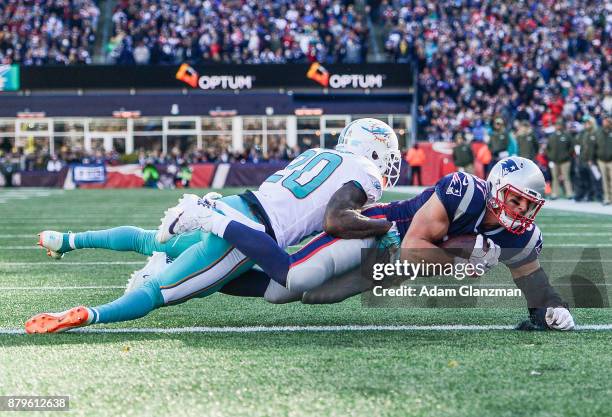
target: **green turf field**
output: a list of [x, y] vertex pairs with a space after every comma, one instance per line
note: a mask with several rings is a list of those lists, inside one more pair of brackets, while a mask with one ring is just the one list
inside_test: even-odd
[[[259, 300], [218, 295], [159, 310], [141, 320], [106, 327], [147, 330], [143, 332], [41, 335], [6, 334], [10, 330], [20, 329], [29, 316], [44, 311], [59, 311], [79, 304], [97, 305], [118, 297], [130, 273], [145, 264], [142, 255], [88, 250], [69, 253], [61, 262], [48, 259], [43, 250], [34, 247], [37, 232], [44, 229], [81, 231], [130, 224], [154, 229], [165, 208], [174, 205], [180, 191], [134, 190], [106, 191], [17, 190], [0, 192], [0, 395], [70, 395], [71, 415], [91, 415], [304, 416], [611, 416], [611, 331], [524, 333], [508, 330], [350, 330], [351, 325], [471, 325], [510, 326], [526, 316], [523, 310], [481, 309], [391, 309], [362, 307], [358, 297], [333, 306], [271, 305]], [[545, 245], [597, 245], [612, 250], [612, 217], [543, 210], [538, 221], [545, 235]], [[228, 332], [230, 326], [346, 326], [337, 329], [263, 332]], [[612, 309], [580, 309], [573, 312], [578, 324], [612, 324]], [[224, 333], [213, 333], [203, 327], [224, 328]], [[180, 333], [155, 333], [155, 329], [172, 329]]]

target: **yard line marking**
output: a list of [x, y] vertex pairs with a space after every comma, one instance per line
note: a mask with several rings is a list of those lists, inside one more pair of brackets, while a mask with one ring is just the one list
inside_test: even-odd
[[560, 243], [558, 244], [546, 244], [545, 243], [544, 248], [557, 248], [566, 247], [579, 249], [594, 248], [603, 248], [612, 247], [612, 243], [592, 243], [580, 245], [574, 244], [576, 243], [572, 243], [564, 244]]
[[0, 204], [16, 200], [26, 200], [35, 197], [46, 197], [60, 195], [65, 192], [62, 190], [31, 190], [22, 189], [18, 190], [15, 190], [0, 192]]
[[19, 291], [19, 290], [38, 291], [45, 290], [43, 291], [51, 290], [49, 291], [58, 290], [71, 290], [94, 289], [125, 289], [125, 286], [112, 286], [62, 286], [56, 287], [52, 286], [44, 287], [27, 287], [23, 286], [21, 287], [4, 287], [0, 286], [0, 291], [8, 290]]
[[36, 244], [33, 244], [29, 246], [4, 246], [0, 245], [0, 249], [3, 249], [8, 250], [6, 249], [15, 250], [43, 250], [45, 249], [41, 247]]
[[604, 227], [608, 228], [612, 227], [612, 223], [595, 223], [597, 222], [589, 223], [563, 224], [559, 224], [554, 222], [546, 222], [538, 221], [537, 224], [538, 226], [542, 226], [560, 228], [565, 228], [586, 227], [599, 228]]
[[583, 236], [587, 237], [598, 236], [604, 236], [608, 237], [610, 236], [610, 232], [583, 232], [585, 233], [577, 232], [543, 232], [544, 237], [555, 236]]
[[[503, 330], [514, 330], [514, 326], [504, 325], [424, 325], [420, 326], [414, 325], [340, 325], [336, 326], [255, 326], [233, 327], [186, 327], [164, 328], [93, 328], [73, 329], [71, 333], [113, 333], [117, 334], [128, 333], [147, 333], [170, 334], [199, 333], [251, 333], [274, 332], [341, 332], [345, 331], [356, 332], [381, 331], [480, 331]], [[577, 325], [576, 330], [607, 331], [612, 329], [612, 324]], [[12, 328], [0, 329], [0, 334], [25, 334], [25, 330]]]
[[0, 267], [7, 266], [31, 266], [42, 265], [46, 267], [49, 266], [71, 266], [94, 265], [144, 265], [144, 260], [142, 261], [101, 261], [67, 262], [0, 262]]

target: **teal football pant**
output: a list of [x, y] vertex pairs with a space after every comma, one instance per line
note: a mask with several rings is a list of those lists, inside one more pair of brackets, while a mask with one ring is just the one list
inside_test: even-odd
[[[92, 323], [106, 323], [130, 320], [142, 317], [154, 309], [162, 306], [180, 303], [194, 297], [204, 297], [213, 293], [220, 289], [223, 285], [252, 268], [254, 262], [247, 258], [226, 241], [210, 233], [202, 233], [200, 241], [190, 246], [160, 273], [150, 279], [140, 288], [126, 294], [114, 301], [91, 309], [94, 315]], [[244, 200], [238, 196], [223, 197], [224, 202], [253, 220], [259, 222]]]

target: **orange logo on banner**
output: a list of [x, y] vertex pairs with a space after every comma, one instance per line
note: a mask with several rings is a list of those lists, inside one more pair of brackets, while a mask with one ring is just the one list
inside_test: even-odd
[[184, 63], [180, 67], [176, 74], [176, 79], [184, 82], [191, 86], [191, 87], [196, 88], [198, 84], [198, 73], [191, 67], [188, 64]]
[[325, 87], [328, 87], [329, 81], [330, 76], [328, 71], [321, 65], [317, 62], [314, 62], [310, 67], [307, 73], [307, 78], [308, 78], [316, 82]]

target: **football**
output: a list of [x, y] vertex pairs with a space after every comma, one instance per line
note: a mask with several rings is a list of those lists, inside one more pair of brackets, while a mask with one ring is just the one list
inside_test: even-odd
[[[446, 240], [439, 244], [439, 247], [443, 249], [448, 253], [454, 256], [461, 257], [459, 258], [469, 259], [470, 255], [471, 255], [475, 245], [477, 236], [476, 234], [467, 234], [465, 235], [459, 235], [450, 237]], [[485, 250], [487, 247], [485, 241]]]

